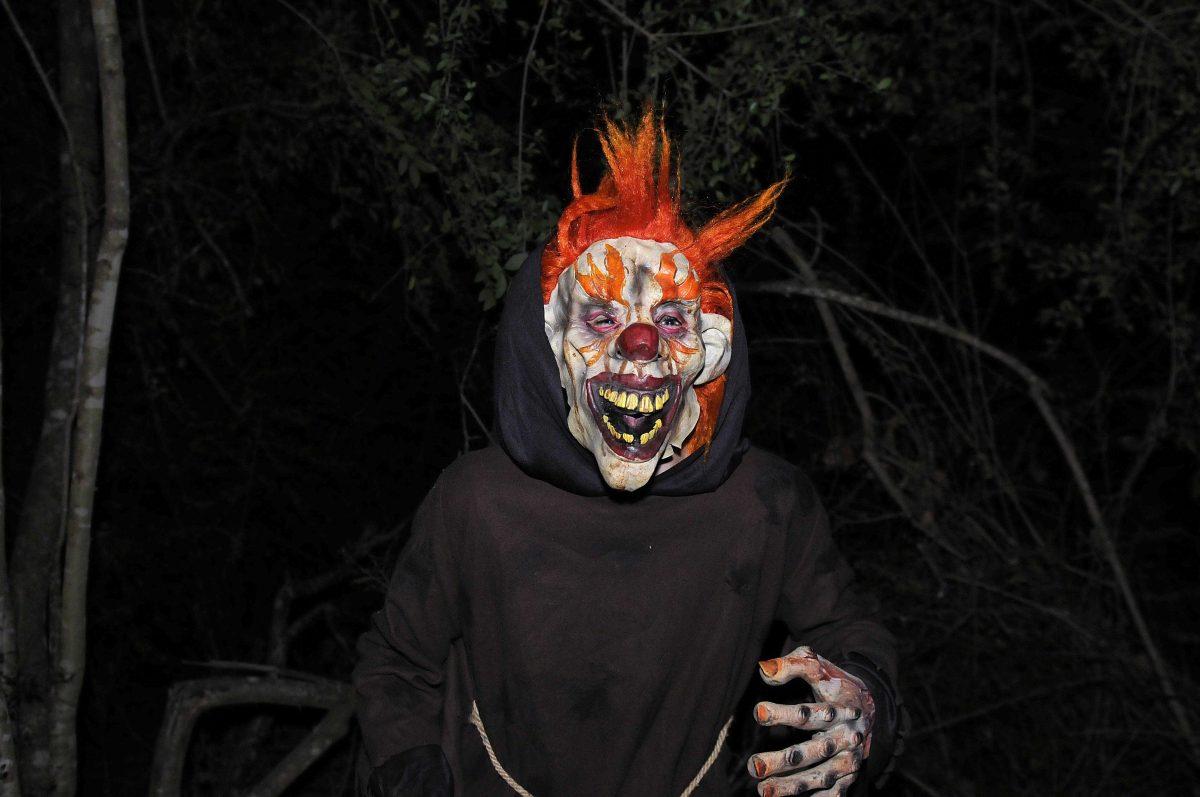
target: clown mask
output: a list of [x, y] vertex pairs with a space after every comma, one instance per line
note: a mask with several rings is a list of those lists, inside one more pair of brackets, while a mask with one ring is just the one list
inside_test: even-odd
[[616, 490], [634, 491], [646, 485], [657, 471], [711, 444], [724, 394], [724, 373], [731, 357], [733, 298], [718, 264], [768, 220], [786, 180], [718, 214], [697, 231], [682, 219], [679, 181], [672, 179], [671, 141], [653, 110], [648, 108], [632, 129], [605, 119], [598, 133], [607, 168], [594, 193], [583, 192], [574, 156], [571, 171], [572, 196], [542, 254], [542, 295], [546, 335], [554, 352], [569, 407], [569, 432], [594, 455], [606, 484]]
[[696, 425], [701, 411], [694, 386], [707, 384], [724, 373], [731, 355], [731, 322], [721, 314], [701, 312], [699, 280], [686, 256], [672, 244], [623, 236], [593, 243], [561, 274], [545, 308], [545, 330], [555, 354], [569, 407], [568, 424], [573, 437], [594, 454], [605, 482], [614, 489], [633, 491], [645, 486], [664, 460], [678, 455]]

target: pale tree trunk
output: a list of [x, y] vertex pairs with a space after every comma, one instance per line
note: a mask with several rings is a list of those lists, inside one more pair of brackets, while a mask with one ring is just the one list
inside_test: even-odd
[[48, 714], [53, 681], [47, 629], [58, 620], [48, 613], [63, 540], [71, 429], [77, 390], [77, 372], [82, 348], [84, 297], [89, 250], [88, 221], [98, 203], [96, 178], [99, 158], [97, 67], [91, 21], [86, 0], [58, 0], [59, 101], [67, 128], [60, 151], [61, 233], [59, 292], [46, 381], [42, 427], [13, 544], [12, 582], [19, 656], [17, 715], [20, 719], [20, 767], [27, 795], [44, 795], [50, 791]]
[[[17, 663], [15, 636], [15, 624], [10, 597], [9, 579], [7, 573], [7, 542], [5, 530], [6, 495], [3, 484], [3, 472], [0, 466], [0, 797], [20, 797], [19, 769], [16, 754], [15, 729], [13, 720], [14, 692]], [[0, 416], [3, 408], [3, 339], [0, 333]]]
[[91, 7], [99, 76], [103, 146], [105, 218], [89, 292], [82, 359], [80, 365], [78, 402], [72, 441], [72, 463], [68, 493], [63, 559], [60, 641], [57, 659], [57, 680], [51, 711], [51, 766], [56, 795], [63, 797], [75, 794], [77, 761], [76, 716], [83, 680], [85, 657], [86, 600], [93, 502], [101, 436], [108, 358], [121, 264], [128, 239], [130, 221], [128, 155], [123, 61], [115, 0], [92, 0]]

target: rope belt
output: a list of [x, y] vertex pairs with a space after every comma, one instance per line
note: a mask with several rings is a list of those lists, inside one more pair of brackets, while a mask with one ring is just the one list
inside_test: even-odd
[[[533, 797], [533, 795], [518, 783], [507, 771], [499, 761], [483, 723], [477, 703], [473, 701], [470, 721], [479, 733], [483, 746], [495, 771], [514, 792], [521, 797]], [[731, 716], [722, 727], [712, 751], [697, 774], [683, 791], [679, 797], [690, 797], [716, 761], [726, 739], [733, 717]]]

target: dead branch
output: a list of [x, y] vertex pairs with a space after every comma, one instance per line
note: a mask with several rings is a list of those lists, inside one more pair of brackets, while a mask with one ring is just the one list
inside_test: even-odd
[[607, 0], [598, 0], [598, 3], [624, 24], [640, 34], [651, 44], [659, 44], [673, 57], [691, 73], [713, 87], [724, 96], [730, 96], [728, 89], [715, 83], [712, 78], [684, 55], [680, 50], [675, 47], [661, 43], [659, 35], [649, 30]]
[[1092, 526], [1093, 543], [1111, 570], [1127, 610], [1181, 734], [1186, 741], [1194, 762], [1200, 762], [1200, 741], [1194, 733], [1170, 672], [1149, 629], [1090, 481], [1080, 461], [1077, 449], [1066, 433], [1047, 398], [1048, 387], [1029, 367], [1011, 355], [967, 332], [937, 320], [900, 310], [878, 302], [820, 286], [797, 245], [786, 231], [776, 228], [771, 236], [801, 272], [802, 279], [763, 283], [753, 286], [752, 291], [807, 296], [816, 300], [820, 309], [825, 302], [834, 302], [862, 311], [891, 318], [916, 327], [931, 330], [972, 347], [1004, 365], [1025, 380], [1028, 394], [1053, 437], [1067, 464]]
[[[330, 681], [238, 677], [201, 679], [177, 683], [170, 691], [164, 720], [156, 746], [151, 775], [150, 797], [179, 797], [189, 742], [196, 722], [204, 712], [214, 708], [238, 705], [259, 704], [328, 709], [329, 713], [307, 738], [280, 763], [255, 790], [253, 794], [279, 794], [268, 789], [277, 786], [281, 790], [348, 730], [349, 713], [346, 709], [353, 701], [349, 685]], [[310, 751], [314, 744], [321, 749], [314, 754]], [[304, 750], [310, 753], [305, 760]]]
[[348, 732], [354, 711], [353, 701], [347, 697], [345, 701], [331, 708], [307, 736], [248, 793], [247, 797], [278, 797], [300, 775]]
[[517, 144], [518, 148], [516, 170], [516, 191], [518, 200], [522, 195], [524, 145], [524, 121], [528, 74], [534, 55], [536, 43], [545, 18], [549, 0], [543, 0], [539, 16], [532, 32], [528, 49], [524, 60], [519, 98], [519, 104], [517, 134]]
[[[891, 498], [915, 527], [941, 548], [961, 560], [966, 557], [946, 541], [937, 529], [931, 512], [918, 510], [896, 483], [878, 454], [876, 446], [876, 423], [874, 413], [837, 322], [826, 299], [818, 298], [816, 304], [821, 319], [859, 413], [863, 432], [862, 457]], [[815, 285], [816, 277], [807, 259], [801, 256], [795, 242], [786, 231], [778, 229], [772, 235], [797, 266], [806, 282]]]

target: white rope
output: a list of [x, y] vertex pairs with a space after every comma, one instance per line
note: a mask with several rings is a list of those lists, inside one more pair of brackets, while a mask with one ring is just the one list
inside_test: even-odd
[[[507, 771], [499, 761], [483, 723], [477, 703], [473, 701], [470, 722], [478, 731], [484, 748], [495, 771], [514, 792], [522, 797], [533, 797], [533, 795], [518, 783]], [[716, 761], [725, 742], [733, 717], [731, 716], [722, 727], [712, 751], [698, 773], [683, 791], [680, 797], [690, 797]]]
[[481, 738], [482, 743], [496, 773], [521, 797], [533, 797], [533, 795], [521, 786], [505, 769], [499, 761], [483, 724], [478, 708], [477, 703], [473, 701], [470, 721], [476, 728]]
[[682, 797], [689, 797], [699, 785], [717, 759], [723, 746], [733, 719], [732, 715], [731, 717], [727, 719], [720, 732], [715, 745], [701, 769], [680, 795]]

